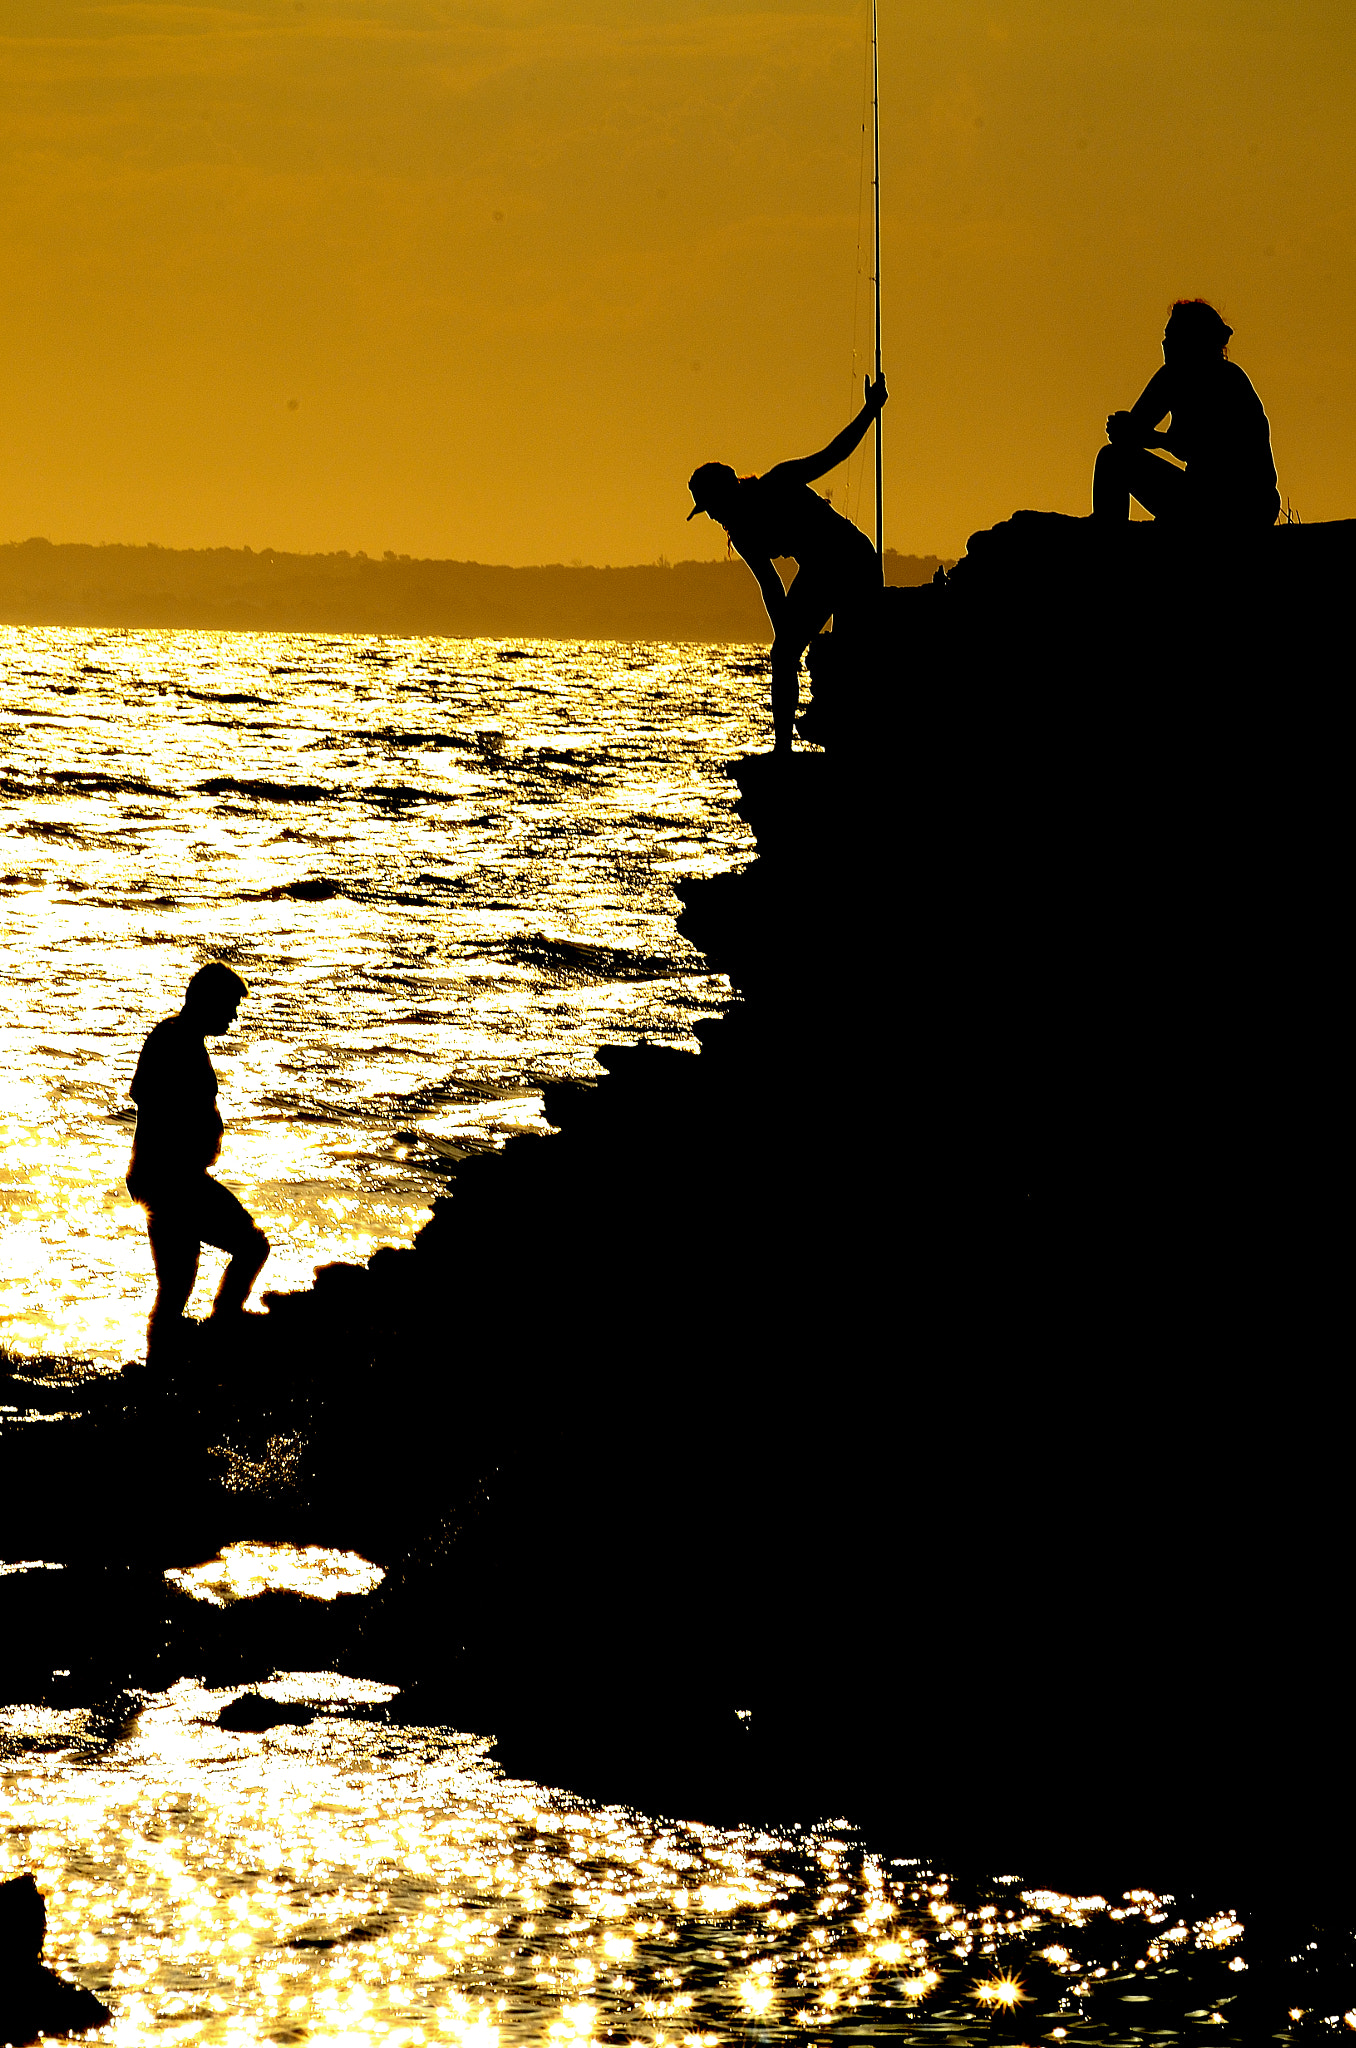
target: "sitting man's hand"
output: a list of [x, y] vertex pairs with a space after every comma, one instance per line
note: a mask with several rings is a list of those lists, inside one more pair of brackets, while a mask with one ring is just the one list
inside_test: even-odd
[[1134, 433], [1132, 417], [1128, 411], [1122, 410], [1109, 415], [1106, 422], [1106, 432], [1111, 443], [1130, 442], [1138, 438]]

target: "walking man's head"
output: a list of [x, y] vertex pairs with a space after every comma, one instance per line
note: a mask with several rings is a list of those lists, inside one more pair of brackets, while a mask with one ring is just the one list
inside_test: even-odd
[[246, 983], [232, 970], [218, 961], [200, 968], [189, 981], [182, 1010], [205, 1035], [219, 1035], [229, 1030], [235, 1019], [240, 1003], [248, 992]]

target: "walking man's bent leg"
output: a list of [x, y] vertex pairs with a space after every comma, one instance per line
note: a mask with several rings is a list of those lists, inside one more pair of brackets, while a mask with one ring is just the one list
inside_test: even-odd
[[201, 1192], [198, 1219], [202, 1240], [228, 1252], [230, 1259], [219, 1286], [212, 1312], [213, 1320], [239, 1314], [272, 1249], [267, 1238], [235, 1195], [207, 1175]]
[[271, 1247], [266, 1235], [255, 1227], [248, 1247], [233, 1254], [222, 1277], [212, 1311], [213, 1319], [241, 1312], [252, 1288], [269, 1256]]

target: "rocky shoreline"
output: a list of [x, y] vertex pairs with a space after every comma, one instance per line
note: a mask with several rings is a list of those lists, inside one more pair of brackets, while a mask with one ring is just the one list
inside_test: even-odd
[[[743, 872], [684, 885], [682, 927], [738, 991], [695, 1055], [656, 1046], [603, 1049], [604, 1080], [547, 1091], [553, 1134], [465, 1164], [413, 1248], [322, 1271], [308, 1294], [273, 1297], [236, 1354], [214, 1355], [207, 1334], [181, 1383], [131, 1386], [21, 1369], [0, 1400], [69, 1417], [0, 1433], [0, 1553], [66, 1567], [0, 1578], [6, 1697], [120, 1710], [184, 1672], [248, 1688], [277, 1666], [341, 1669], [401, 1686], [394, 1714], [493, 1731], [509, 1769], [697, 1818], [845, 1812], [883, 1841], [1057, 1883], [1198, 1885], [1259, 1902], [1287, 1890], [1347, 1911], [1351, 1771], [1335, 1652], [1347, 1603], [1349, 1393], [1335, 1351], [1343, 862], [1345, 668], [1332, 665], [1356, 527], [1277, 529], [1245, 559], [1182, 554], [1150, 526], [1107, 539], [1086, 522], [1026, 514], [973, 542], [946, 582], [889, 593], [874, 646], [816, 650], [812, 732], [825, 751], [732, 764], [759, 854]], [[322, 1607], [277, 1593], [218, 1611], [190, 1601], [161, 1576], [243, 1536], [350, 1546], [389, 1568], [379, 1591]]]

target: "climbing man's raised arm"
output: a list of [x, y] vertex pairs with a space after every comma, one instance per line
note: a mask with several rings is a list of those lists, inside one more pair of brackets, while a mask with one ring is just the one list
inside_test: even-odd
[[883, 374], [873, 384], [869, 376], [865, 381], [865, 403], [856, 418], [823, 449], [814, 455], [779, 463], [766, 476], [789, 482], [812, 483], [834, 469], [853, 453], [885, 404], [888, 395]]

